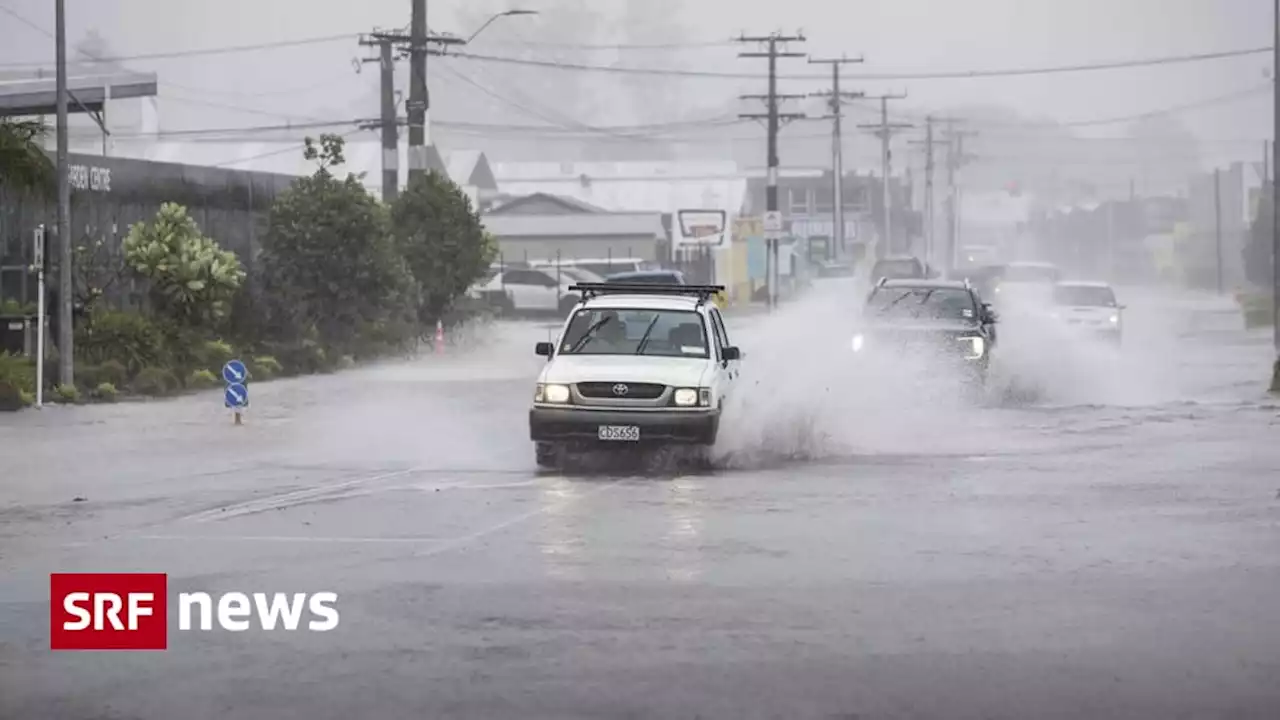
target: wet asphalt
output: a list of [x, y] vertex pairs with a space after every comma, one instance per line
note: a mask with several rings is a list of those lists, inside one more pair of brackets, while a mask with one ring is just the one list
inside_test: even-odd
[[[9, 718], [1278, 718], [1280, 703], [1280, 403], [1264, 394], [1271, 353], [1268, 334], [1244, 331], [1229, 303], [1184, 294], [1135, 290], [1121, 353], [1064, 350], [1063, 338], [1041, 339], [1020, 350], [1004, 335], [1017, 385], [965, 406], [922, 397], [878, 406], [865, 403], [884, 383], [849, 392], [836, 347], [848, 342], [838, 320], [808, 321], [805, 312], [734, 319], [729, 328], [754, 364], [743, 421], [731, 426], [716, 469], [694, 475], [665, 470], [538, 473], [534, 467], [525, 414], [539, 362], [531, 347], [549, 331], [538, 323], [501, 323], [447, 354], [331, 375], [255, 384], [245, 426], [234, 427], [216, 392], [163, 402], [49, 409], [0, 417], [0, 717]], [[160, 654], [49, 651], [49, 572], [168, 572], [170, 596], [180, 592], [336, 592], [342, 624], [332, 632], [179, 632], [171, 610], [169, 650]]]

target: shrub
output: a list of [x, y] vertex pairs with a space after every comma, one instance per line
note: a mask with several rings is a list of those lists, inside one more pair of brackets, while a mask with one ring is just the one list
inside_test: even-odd
[[223, 366], [235, 357], [235, 351], [229, 343], [221, 340], [212, 340], [204, 342], [199, 355], [202, 368], [210, 371], [215, 374], [220, 374]]
[[23, 314], [23, 307], [19, 302], [13, 299], [7, 299], [2, 303], [0, 303], [0, 315], [7, 316], [17, 316]]
[[102, 312], [93, 314], [87, 323], [76, 330], [75, 347], [81, 360], [92, 365], [100, 365], [113, 360], [124, 366], [129, 375], [135, 374], [145, 367], [154, 367], [166, 364], [167, 357], [165, 336], [156, 325], [140, 314], [123, 312]]
[[26, 357], [0, 352], [0, 410], [11, 411], [18, 410], [31, 403], [23, 398], [30, 397], [35, 388], [35, 373], [34, 362]]
[[349, 369], [355, 367], [356, 363], [355, 358], [350, 355], [343, 355], [339, 360], [338, 367], [342, 369]]
[[126, 261], [132, 271], [150, 282], [149, 295], [153, 309], [162, 317], [186, 328], [207, 327], [224, 318], [246, 275], [235, 254], [222, 248], [213, 240], [205, 236], [183, 206], [175, 203], [164, 203], [151, 223], [139, 223], [132, 226], [123, 244]]
[[91, 393], [91, 397], [101, 402], [114, 402], [119, 394], [116, 385], [109, 382], [104, 382], [97, 385]]
[[75, 375], [78, 382], [84, 388], [92, 389], [104, 383], [111, 384], [118, 387], [127, 383], [130, 374], [124, 365], [117, 360], [108, 360], [98, 365], [84, 365], [76, 368]]
[[316, 341], [307, 339], [300, 342], [287, 344], [271, 343], [267, 346], [283, 366], [290, 374], [309, 374], [327, 371], [331, 365], [328, 354]]
[[447, 177], [433, 172], [413, 179], [390, 207], [390, 221], [395, 241], [420, 289], [417, 306], [418, 321], [431, 326], [469, 286], [483, 276], [496, 254], [496, 243], [485, 231], [467, 195]]
[[[292, 344], [310, 338], [336, 353], [348, 352], [359, 344], [361, 323], [412, 315], [415, 290], [412, 275], [389, 235], [387, 211], [353, 174], [340, 181], [329, 170], [343, 163], [341, 137], [330, 135], [320, 137], [320, 149], [308, 138], [306, 156], [319, 161], [320, 167], [314, 175], [298, 179], [273, 202], [257, 265], [262, 269], [262, 302], [270, 335]], [[284, 360], [286, 367], [306, 373], [306, 365]]]
[[249, 363], [249, 369], [250, 375], [253, 379], [262, 380], [268, 380], [279, 375], [283, 372], [283, 367], [273, 356], [254, 356]]
[[219, 381], [212, 371], [205, 369], [197, 369], [192, 372], [188, 379], [187, 387], [194, 388], [210, 388], [218, 385]]
[[73, 385], [62, 384], [55, 387], [55, 393], [58, 400], [60, 402], [73, 404], [79, 402], [81, 396], [78, 388]]
[[177, 389], [180, 385], [177, 378], [171, 370], [161, 367], [148, 367], [142, 369], [132, 381], [132, 389], [139, 394], [150, 396], [162, 396], [170, 393]]
[[20, 390], [18, 393], [20, 407], [28, 407], [33, 405], [35, 401], [34, 394]]

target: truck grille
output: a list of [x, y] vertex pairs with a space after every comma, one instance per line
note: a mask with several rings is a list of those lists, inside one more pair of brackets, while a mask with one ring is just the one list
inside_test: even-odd
[[[646, 383], [611, 382], [585, 382], [577, 384], [577, 390], [584, 398], [599, 399], [640, 400], [655, 400], [662, 396], [666, 389], [665, 385]], [[625, 388], [623, 392], [616, 391]]]

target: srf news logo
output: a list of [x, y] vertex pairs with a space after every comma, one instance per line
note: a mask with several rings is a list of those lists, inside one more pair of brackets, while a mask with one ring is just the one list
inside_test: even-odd
[[[80, 574], [51, 574], [50, 616], [51, 650], [166, 650], [168, 645], [167, 574]], [[254, 630], [274, 631], [278, 628], [294, 632], [302, 626], [304, 611], [309, 611], [310, 618], [305, 626], [308, 631], [325, 632], [338, 627], [337, 594], [330, 592], [284, 594], [228, 592], [216, 597], [202, 592], [178, 594], [178, 630], [189, 631], [195, 626], [204, 631], [211, 631], [215, 623], [223, 630], [234, 632]]]

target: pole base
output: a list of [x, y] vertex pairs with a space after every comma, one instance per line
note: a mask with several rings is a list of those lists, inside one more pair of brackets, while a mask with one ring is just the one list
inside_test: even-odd
[[1273, 372], [1270, 387], [1270, 392], [1276, 394], [1280, 394], [1280, 358], [1277, 358], [1273, 368]]

